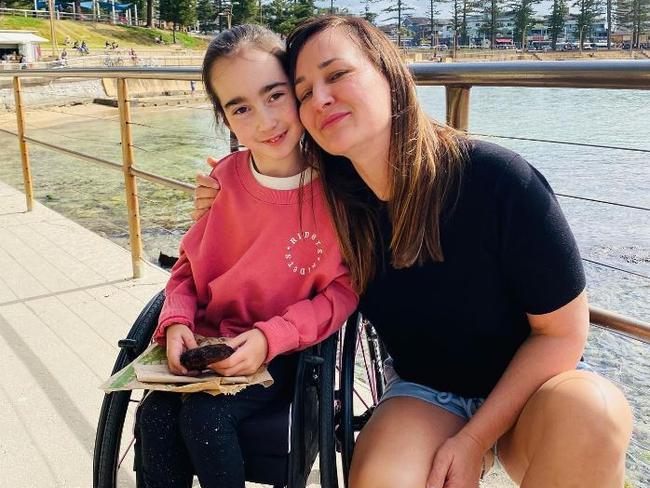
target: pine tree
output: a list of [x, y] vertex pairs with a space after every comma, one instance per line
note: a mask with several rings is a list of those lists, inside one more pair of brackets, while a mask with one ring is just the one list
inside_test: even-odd
[[483, 11], [483, 24], [480, 30], [490, 39], [490, 49], [494, 49], [496, 44], [496, 38], [499, 28], [498, 19], [502, 12], [502, 0], [490, 0], [490, 2], [485, 4]]
[[364, 10], [362, 13], [363, 18], [369, 22], [374, 24], [377, 17], [378, 17], [378, 13], [371, 11], [371, 4], [375, 3], [380, 0], [365, 0], [364, 3]]
[[640, 47], [640, 37], [641, 33], [646, 32], [650, 29], [650, 0], [618, 0], [614, 10], [614, 14], [617, 24], [630, 30], [631, 36], [630, 50]]
[[559, 35], [564, 29], [569, 10], [566, 0], [554, 0], [553, 3], [551, 15], [549, 19], [549, 27], [551, 39], [551, 48], [556, 51], [557, 42]]
[[270, 3], [264, 6], [265, 17], [270, 28], [275, 31], [285, 36], [294, 29], [297, 24], [311, 17], [315, 14], [316, 8], [313, 0], [272, 0]]
[[460, 35], [461, 45], [469, 45], [470, 43], [468, 32], [468, 21], [467, 16], [474, 12], [475, 12], [478, 7], [478, 2], [471, 0], [462, 0], [462, 14], [460, 28]]
[[381, 11], [391, 14], [396, 14], [396, 16], [388, 18], [387, 20], [397, 20], [397, 46], [401, 48], [401, 40], [403, 32], [402, 26], [402, 22], [405, 12], [414, 10], [414, 8], [406, 4], [405, 0], [397, 0], [396, 3], [385, 8]]
[[233, 26], [248, 23], [253, 23], [258, 21], [259, 17], [259, 0], [237, 0], [238, 3], [232, 2], [232, 17], [231, 21]]
[[196, 0], [159, 0], [159, 9], [161, 21], [172, 22], [173, 43], [176, 43], [176, 38], [175, 34], [178, 27], [190, 25], [196, 21]]
[[440, 11], [437, 7], [436, 4], [448, 2], [450, 0], [429, 0], [429, 6], [426, 11], [426, 14], [429, 19], [429, 25], [430, 45], [432, 49], [439, 44], [436, 34], [436, 25], [435, 18], [440, 15]]
[[196, 8], [197, 18], [201, 26], [202, 30], [206, 30], [206, 26], [214, 21], [216, 14], [215, 8], [213, 0], [199, 0]]
[[576, 20], [576, 34], [578, 35], [581, 49], [583, 48], [585, 38], [589, 35], [589, 31], [596, 18], [601, 14], [602, 0], [576, 0], [573, 4], [573, 6], [578, 8], [578, 14]]
[[452, 54], [455, 59], [458, 47], [458, 42], [459, 34], [462, 22], [462, 7], [461, 0], [453, 0], [452, 12], [451, 25], [453, 31], [452, 48]]
[[534, 20], [533, 4], [538, 3], [539, 0], [520, 0], [510, 5], [514, 18], [514, 39], [521, 39], [521, 44], [522, 50], [526, 48], [526, 37], [528, 30], [532, 27]]
[[154, 0], [147, 0], [146, 17], [146, 26], [150, 28], [153, 27], [154, 7]]

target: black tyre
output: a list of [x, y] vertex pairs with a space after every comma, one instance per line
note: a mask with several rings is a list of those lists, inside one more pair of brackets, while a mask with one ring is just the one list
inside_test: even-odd
[[341, 357], [339, 389], [339, 411], [337, 417], [336, 434], [341, 453], [344, 482], [347, 487], [356, 434], [361, 430], [370, 417], [384, 390], [385, 383], [383, 362], [387, 356], [383, 346], [371, 324], [357, 312], [348, 321], [345, 328]]
[[[132, 459], [128, 454], [132, 451], [131, 447], [133, 438], [131, 434], [122, 432], [127, 417], [132, 418], [137, 405], [142, 398], [142, 392], [123, 391], [106, 394], [103, 401], [99, 417], [95, 443], [93, 465], [93, 488], [115, 488], [121, 486], [133, 486], [131, 466], [122, 466], [125, 459]], [[112, 374], [123, 368], [145, 350], [149, 343], [158, 321], [158, 317], [164, 301], [164, 295], [161, 291], [147, 304], [134, 323], [126, 338], [119, 343], [121, 349], [114, 366]]]
[[336, 451], [334, 425], [334, 396], [335, 380], [336, 358], [338, 334], [334, 334], [320, 345], [320, 356], [323, 360], [321, 367], [319, 386], [319, 464], [321, 488], [338, 488], [336, 460]]

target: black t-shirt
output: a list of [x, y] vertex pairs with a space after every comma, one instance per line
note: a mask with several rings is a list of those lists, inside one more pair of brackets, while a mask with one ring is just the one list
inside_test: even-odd
[[[469, 397], [485, 397], [492, 390], [517, 350], [531, 332], [525, 313], [542, 314], [556, 310], [576, 297], [585, 288], [585, 278], [577, 245], [552, 190], [542, 175], [516, 153], [496, 145], [472, 140], [464, 169], [457, 203], [442, 220], [441, 233], [444, 262], [432, 262], [404, 269], [393, 269], [390, 265], [390, 252], [384, 249], [385, 262], [378, 265], [377, 274], [361, 300], [360, 310], [374, 325], [393, 359], [396, 371], [403, 379]], [[385, 243], [390, 233], [390, 224], [384, 210], [382, 229]]]

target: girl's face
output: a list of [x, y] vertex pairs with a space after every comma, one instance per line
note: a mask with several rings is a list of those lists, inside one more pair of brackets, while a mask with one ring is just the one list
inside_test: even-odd
[[300, 104], [299, 110], [302, 123], [318, 145], [331, 154], [346, 156], [354, 162], [376, 152], [377, 148], [386, 148], [390, 142], [391, 119], [390, 87], [386, 79], [367, 58], [348, 32], [336, 26], [316, 34], [304, 44], [297, 58], [295, 78], [295, 92]]
[[252, 48], [244, 48], [235, 56], [221, 58], [215, 62], [210, 71], [210, 82], [219, 99], [225, 113], [226, 122], [241, 143], [249, 149], [259, 166], [276, 169], [295, 166], [300, 159], [299, 141], [304, 131], [298, 116], [295, 98], [288, 79], [278, 59], [271, 54]]

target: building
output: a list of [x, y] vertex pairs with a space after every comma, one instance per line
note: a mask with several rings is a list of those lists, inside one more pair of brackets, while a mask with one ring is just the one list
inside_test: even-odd
[[4, 55], [15, 56], [18, 58], [23, 54], [25, 63], [31, 63], [39, 60], [41, 55], [40, 43], [47, 42], [49, 40], [36, 35], [32, 32], [28, 31], [18, 31], [0, 30], [0, 60]]

